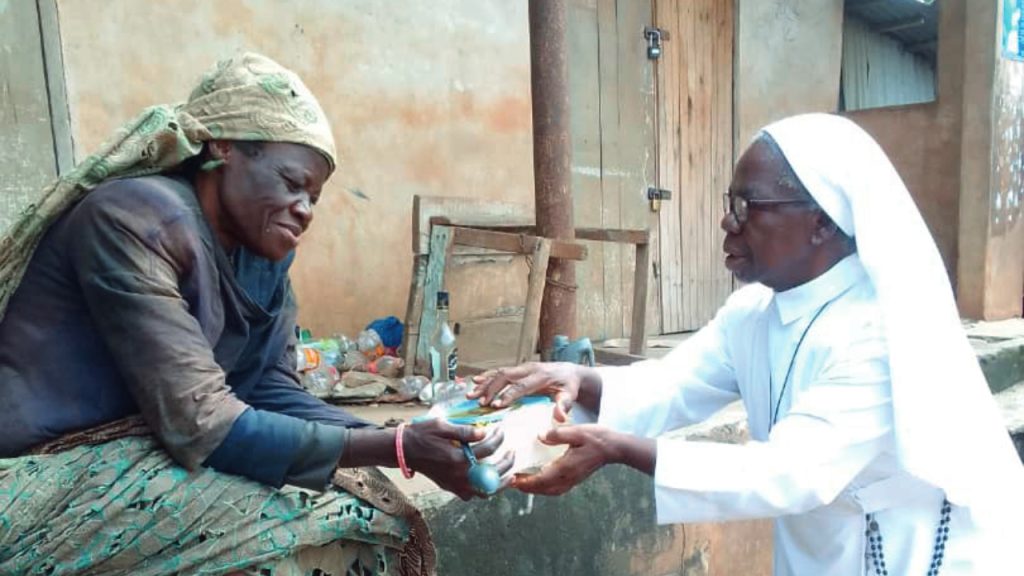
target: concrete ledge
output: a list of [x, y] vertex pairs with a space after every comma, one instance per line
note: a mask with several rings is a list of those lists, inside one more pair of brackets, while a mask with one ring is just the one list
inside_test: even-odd
[[[395, 469], [382, 469], [423, 512], [433, 533], [439, 557], [439, 574], [446, 576], [479, 576], [484, 573], [505, 576], [563, 575], [614, 576], [703, 576], [711, 574], [742, 574], [746, 576], [768, 576], [771, 572], [772, 548], [772, 522], [761, 520], [725, 523], [658, 526], [656, 522], [652, 480], [644, 474], [619, 465], [603, 469], [569, 493], [558, 498], [534, 497], [511, 489], [488, 500], [464, 502], [443, 491], [420, 474], [408, 481]], [[746, 417], [741, 404], [735, 403], [706, 422], [673, 433], [690, 439], [733, 443], [747, 441]], [[408, 419], [422, 412], [422, 407], [354, 407], [357, 415], [380, 423], [389, 418]]]
[[1005, 423], [1019, 455], [1024, 463], [1024, 380], [1006, 389], [995, 396], [997, 402], [1002, 412]]
[[511, 491], [487, 501], [453, 502], [443, 507], [425, 510], [439, 552], [439, 573], [446, 576], [521, 575], [655, 576], [719, 574], [770, 575], [771, 549], [771, 524], [761, 521], [710, 525], [656, 526], [651, 479], [623, 466], [605, 468], [568, 494], [557, 498], [535, 497]]
[[[713, 574], [766, 575], [771, 574], [772, 530], [770, 521], [656, 526], [652, 480], [639, 472], [617, 466], [603, 469], [582, 485], [560, 498], [534, 497], [510, 490], [489, 500], [460, 501], [418, 474], [412, 481], [403, 479], [397, 470], [384, 470], [422, 509], [432, 529], [439, 554], [439, 573], [446, 576], [519, 575], [667, 576], [672, 575], [699, 576]], [[1002, 410], [1009, 431], [1024, 459], [1024, 320], [965, 325], [984, 372]], [[740, 403], [728, 407], [707, 422], [672, 433], [689, 439], [734, 443], [748, 440], [746, 416]], [[383, 407], [356, 407], [358, 414], [379, 423], [391, 418], [408, 419], [423, 412], [423, 407]], [[658, 349], [656, 340], [650, 353], [661, 356], [669, 348]]]
[[997, 393], [1006, 389], [1024, 379], [1024, 319], [1011, 319], [995, 322], [966, 323], [965, 327], [968, 337], [978, 356], [979, 362], [993, 393]]

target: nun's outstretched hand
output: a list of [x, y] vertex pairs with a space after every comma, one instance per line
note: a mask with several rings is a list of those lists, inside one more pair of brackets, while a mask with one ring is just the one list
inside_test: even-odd
[[568, 450], [558, 459], [544, 466], [539, 472], [529, 475], [517, 475], [511, 486], [524, 492], [545, 495], [562, 495], [585, 480], [596, 471], [607, 464], [626, 464], [652, 476], [656, 459], [656, 442], [652, 439], [638, 437], [614, 431], [606, 427], [592, 424], [579, 425], [557, 427], [540, 436], [540, 441], [549, 445], [569, 445]]

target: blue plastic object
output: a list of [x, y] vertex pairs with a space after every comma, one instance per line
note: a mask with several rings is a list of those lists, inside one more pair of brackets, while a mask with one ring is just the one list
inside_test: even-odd
[[595, 361], [593, 347], [589, 338], [583, 337], [571, 343], [566, 335], [555, 335], [552, 341], [552, 347], [550, 357], [552, 361], [563, 362], [569, 362], [589, 366], [595, 366]]
[[[482, 407], [477, 399], [465, 399], [447, 407], [441, 416], [451, 423], [458, 425], [485, 425], [500, 421], [510, 411], [523, 406], [538, 404], [546, 404], [553, 405], [553, 401], [550, 397], [533, 395], [521, 398], [510, 406], [501, 408]], [[423, 415], [411, 419], [413, 423], [429, 420], [433, 416]]]
[[[524, 396], [508, 407], [497, 409], [480, 405], [479, 401], [475, 399], [466, 399], [455, 403], [447, 407], [443, 414], [436, 416], [423, 415], [412, 419], [413, 423], [427, 420], [432, 417], [443, 417], [451, 423], [458, 425], [484, 425], [498, 422], [509, 412], [523, 406], [538, 404], [553, 404], [552, 399], [546, 396]], [[470, 484], [481, 494], [489, 496], [497, 492], [501, 484], [501, 479], [495, 467], [488, 463], [482, 463], [477, 460], [468, 443], [461, 443], [462, 450], [470, 465], [467, 475]]]
[[480, 463], [467, 443], [462, 443], [462, 448], [463, 452], [470, 464], [468, 472], [468, 479], [471, 485], [480, 493], [486, 495], [492, 495], [497, 492], [501, 483], [501, 479], [496, 469], [493, 465], [486, 463]]
[[365, 329], [373, 329], [380, 336], [383, 346], [394, 349], [401, 345], [404, 328], [400, 320], [394, 316], [389, 316], [372, 321]]

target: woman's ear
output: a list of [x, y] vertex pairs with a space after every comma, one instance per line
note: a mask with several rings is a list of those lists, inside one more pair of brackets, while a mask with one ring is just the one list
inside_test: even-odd
[[211, 159], [220, 160], [227, 162], [232, 154], [232, 147], [229, 142], [222, 140], [211, 140], [207, 145]]

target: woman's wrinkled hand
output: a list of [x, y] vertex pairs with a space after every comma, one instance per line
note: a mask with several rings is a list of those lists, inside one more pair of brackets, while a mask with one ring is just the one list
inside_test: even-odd
[[467, 394], [468, 398], [478, 398], [481, 405], [499, 408], [507, 406], [524, 396], [533, 395], [548, 395], [555, 401], [554, 417], [556, 421], [565, 422], [568, 417], [568, 413], [578, 396], [583, 376], [582, 366], [566, 362], [546, 363], [530, 362], [515, 367], [495, 369], [473, 377], [473, 387]]
[[[503, 432], [495, 428], [488, 435], [483, 429], [470, 426], [454, 425], [442, 419], [434, 419], [409, 425], [404, 429], [403, 450], [406, 461], [411, 469], [427, 476], [443, 489], [453, 493], [465, 501], [480, 495], [470, 484], [468, 478], [469, 464], [462, 451], [461, 442], [469, 443], [478, 461], [491, 456], [500, 446], [504, 438]], [[499, 460], [492, 463], [503, 480], [500, 490], [504, 488], [512, 481], [511, 477], [505, 477], [514, 464], [514, 454], [508, 452]]]
[[556, 427], [539, 437], [540, 441], [549, 445], [559, 445], [568, 444], [569, 448], [560, 458], [546, 465], [537, 474], [527, 475], [517, 475], [511, 486], [523, 492], [545, 495], [559, 495], [563, 494], [582, 482], [604, 465], [621, 461], [622, 446], [620, 440], [623, 436], [603, 426], [588, 424], [586, 425]]

